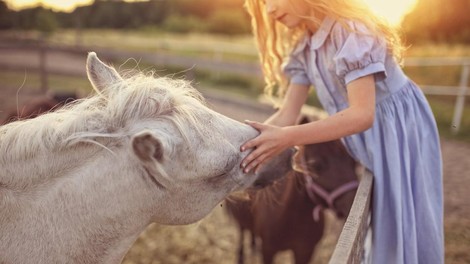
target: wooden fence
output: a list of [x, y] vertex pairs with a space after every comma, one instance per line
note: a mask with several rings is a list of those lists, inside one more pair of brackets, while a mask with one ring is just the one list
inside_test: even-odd
[[351, 264], [360, 263], [363, 255], [365, 236], [366, 238], [366, 233], [369, 227], [371, 197], [373, 186], [373, 175], [365, 169], [360, 178], [360, 183], [351, 209], [348, 217], [344, 225], [334, 251], [329, 263], [332, 264]]

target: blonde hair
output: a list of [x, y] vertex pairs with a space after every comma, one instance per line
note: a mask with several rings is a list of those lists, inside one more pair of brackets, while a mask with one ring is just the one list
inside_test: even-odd
[[[305, 33], [306, 29], [305, 24], [293, 29], [289, 29], [274, 20], [267, 15], [265, 1], [259, 0], [245, 0], [245, 7], [250, 15], [254, 37], [258, 48], [265, 84], [264, 92], [268, 95], [276, 95], [282, 98], [286, 91], [288, 81], [282, 72], [281, 66], [285, 58], [293, 49], [299, 40]], [[362, 22], [374, 34], [380, 34], [384, 36], [386, 40], [388, 49], [398, 62], [402, 62], [402, 56], [404, 49], [398, 29], [392, 26], [384, 19], [374, 14], [365, 4], [362, 0], [302, 0], [310, 5], [315, 12], [332, 17], [348, 29], [353, 31], [346, 23], [347, 20], [353, 20]], [[320, 26], [321, 22], [318, 18], [312, 17], [308, 17], [309, 20]]]

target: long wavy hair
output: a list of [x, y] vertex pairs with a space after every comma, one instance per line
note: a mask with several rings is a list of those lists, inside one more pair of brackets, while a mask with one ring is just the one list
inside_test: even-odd
[[[251, 17], [252, 28], [259, 53], [265, 84], [264, 92], [270, 96], [277, 95], [275, 96], [283, 97], [286, 91], [288, 81], [282, 72], [281, 66], [285, 58], [293, 49], [299, 40], [306, 34], [307, 30], [306, 25], [299, 25], [297, 28], [289, 29], [271, 18], [267, 15], [265, 1], [261, 0], [245, 0], [245, 7]], [[378, 16], [371, 11], [362, 0], [301, 0], [309, 4], [315, 13], [319, 13], [333, 18], [344, 25], [346, 29], [353, 30], [346, 23], [347, 20], [353, 20], [362, 22], [370, 30], [372, 34], [381, 35], [385, 37], [389, 51], [400, 64], [404, 48], [398, 28], [391, 25], [384, 19]], [[312, 16], [307, 18], [319, 27], [322, 21], [317, 18]]]

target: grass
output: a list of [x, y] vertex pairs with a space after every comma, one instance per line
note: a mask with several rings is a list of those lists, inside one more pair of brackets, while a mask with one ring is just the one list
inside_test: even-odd
[[445, 138], [460, 140], [470, 143], [470, 104], [468, 99], [464, 109], [461, 122], [459, 131], [457, 134], [453, 134], [451, 128], [453, 126], [452, 121], [454, 113], [454, 108], [455, 96], [428, 96], [428, 100], [430, 103], [432, 109], [441, 135]]
[[[242, 61], [252, 61], [254, 62], [258, 60], [256, 49], [254, 49], [254, 44], [253, 37], [247, 35], [239, 36], [210, 35], [201, 33], [179, 34], [163, 32], [156, 30], [126, 30], [93, 29], [84, 31], [79, 38], [75, 30], [61, 30], [57, 32], [49, 38], [49, 42], [61, 45], [69, 45], [73, 46], [78, 44], [83, 46], [90, 47], [110, 48], [119, 50], [164, 53], [194, 57], [213, 58], [219, 60]], [[38, 39], [39, 33], [32, 31], [13, 32], [5, 31], [0, 33], [0, 36], [13, 37], [25, 39]]]
[[[22, 73], [6, 71], [2, 71], [0, 74], [0, 80], [2, 80], [0, 88], [1, 90], [3, 87], [12, 88], [16, 88], [20, 94], [23, 89], [30, 89], [39, 90], [40, 84], [40, 78], [39, 74], [31, 73]], [[91, 92], [92, 88], [90, 83], [87, 79], [80, 77], [71, 77], [55, 75], [50, 75], [48, 79], [48, 85], [51, 90], [58, 91], [70, 92], [77, 91], [81, 91], [87, 93]]]

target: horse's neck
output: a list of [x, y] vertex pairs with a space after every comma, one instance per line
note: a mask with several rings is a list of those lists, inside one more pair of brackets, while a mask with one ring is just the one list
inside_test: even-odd
[[[60, 178], [85, 165], [93, 159], [97, 151], [97, 148], [88, 148], [77, 147], [63, 150], [55, 150], [36, 152], [34, 154], [15, 159], [3, 159], [0, 163], [2, 169], [0, 172], [0, 186], [12, 190], [16, 190], [22, 192], [28, 191], [44, 184], [50, 183]], [[5, 153], [1, 155], [9, 155]]]
[[[261, 203], [267, 204], [271, 206], [275, 206], [277, 211], [282, 210], [277, 206], [282, 203], [283, 210], [290, 211], [292, 207], [299, 207], [307, 206], [312, 207], [310, 200], [306, 199], [308, 198], [305, 188], [305, 184], [303, 179], [303, 175], [299, 172], [293, 171], [287, 175], [272, 186], [267, 187], [263, 189], [259, 192], [259, 198]], [[309, 203], [305, 203], [306, 200]]]
[[[0, 215], [0, 251], [21, 253], [28, 251], [31, 256], [43, 258], [46, 263], [49, 257], [45, 252], [59, 252], [77, 259], [77, 263], [92, 260], [99, 262], [107, 262], [106, 256], [114, 260], [121, 257], [143, 229], [150, 223], [152, 211], [150, 202], [154, 188], [150, 188], [134, 169], [125, 165], [130, 163], [120, 159], [103, 150], [99, 153], [85, 152], [90, 155], [88, 159], [84, 159], [84, 151], [79, 151], [68, 153], [60, 152], [47, 157], [40, 155], [34, 158], [22, 168], [17, 164], [8, 165], [7, 173], [13, 173], [15, 168], [21, 171], [23, 179], [16, 181], [10, 180], [0, 184], [0, 210], [7, 213]], [[41, 178], [49, 170], [57, 175]], [[17, 246], [16, 241], [22, 245], [15, 248], [7, 248], [12, 244]], [[59, 243], [51, 243], [46, 241], [62, 241]], [[48, 164], [41, 168], [38, 163]], [[27, 178], [26, 172], [34, 174]], [[129, 159], [124, 154], [121, 159]], [[15, 243], [5, 243], [10, 240]], [[60, 249], [56, 248], [60, 244]]]

